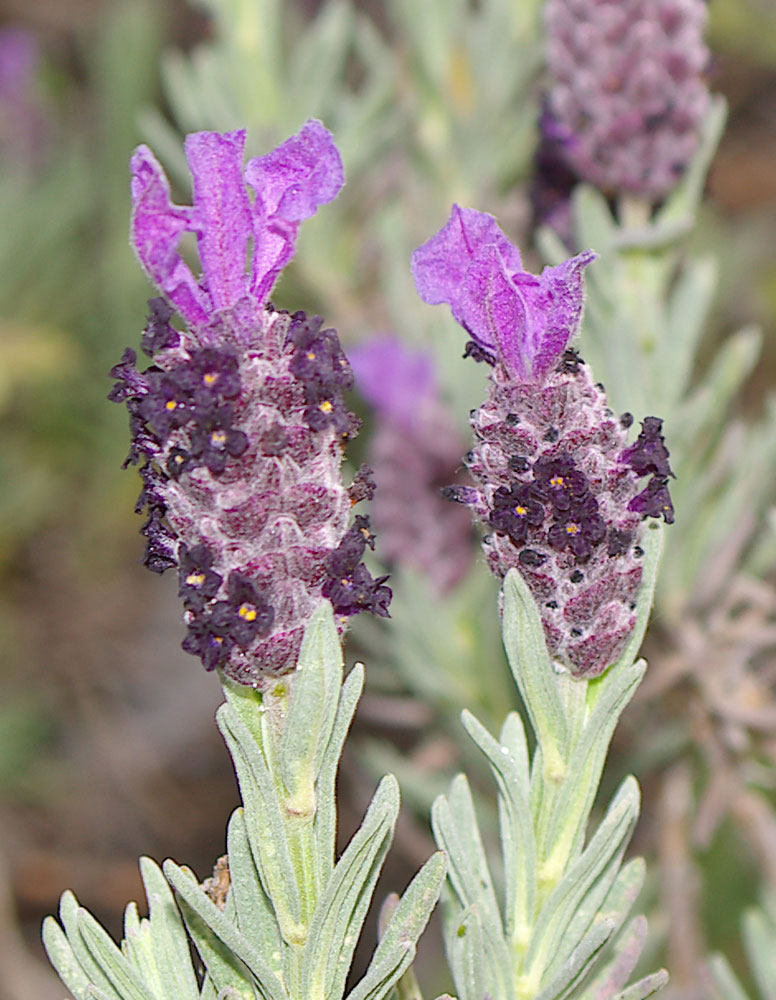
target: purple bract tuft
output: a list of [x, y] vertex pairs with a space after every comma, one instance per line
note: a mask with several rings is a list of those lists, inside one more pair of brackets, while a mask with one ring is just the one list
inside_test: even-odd
[[547, 139], [578, 177], [610, 194], [629, 193], [655, 201], [669, 193], [680, 179], [695, 152], [710, 99], [704, 75], [709, 65], [709, 53], [702, 38], [708, 16], [705, 0], [550, 0], [545, 4], [548, 66], [552, 81], [541, 126]]
[[413, 254], [412, 265], [416, 284], [421, 297], [430, 304], [448, 303], [456, 320], [466, 329], [485, 356], [497, 357], [513, 376], [526, 380], [541, 380], [550, 370], [578, 330], [583, 309], [583, 270], [596, 257], [590, 250], [556, 267], [547, 267], [539, 278], [524, 271], [518, 249], [511, 244], [490, 215], [455, 205], [447, 225]]
[[471, 521], [466, 512], [445, 502], [438, 491], [456, 477], [465, 443], [439, 396], [431, 355], [411, 350], [397, 337], [383, 336], [355, 347], [350, 353], [359, 391], [375, 410], [376, 423], [368, 457], [379, 487], [373, 506], [374, 525], [379, 533], [381, 557], [387, 565], [418, 570], [442, 594], [461, 580], [471, 566], [473, 554]]
[[[322, 598], [331, 599], [341, 630], [349, 617], [366, 609], [385, 617], [391, 596], [384, 577], [374, 580], [361, 560], [366, 544], [374, 545], [367, 518], [360, 516], [349, 529], [351, 505], [371, 495], [365, 472], [347, 490], [340, 479], [343, 448], [359, 427], [342, 394], [352, 383], [352, 374], [336, 333], [319, 318], [276, 310], [265, 301], [281, 270], [293, 255], [299, 223], [336, 195], [343, 184], [342, 161], [329, 133], [313, 120], [294, 137], [269, 154], [242, 165], [245, 132], [189, 135], [185, 148], [194, 180], [194, 206], [172, 206], [167, 181], [153, 155], [142, 146], [133, 157], [133, 242], [141, 262], [166, 297], [153, 300], [142, 345], [153, 364], [139, 372], [136, 353], [128, 349], [111, 374], [118, 380], [109, 398], [128, 405], [133, 440], [128, 463], [142, 463], [143, 489], [136, 509], [147, 509], [145, 565], [157, 573], [177, 566], [188, 631], [182, 648], [241, 683], [261, 686], [265, 678], [294, 670], [306, 624]], [[177, 251], [180, 238], [187, 230], [196, 233], [203, 274], [197, 279]], [[176, 310], [187, 324], [179, 331], [170, 324]]]
[[[674, 518], [667, 485], [671, 472], [660, 419], [648, 417], [636, 442], [628, 448], [625, 434], [633, 417], [616, 418], [608, 406], [603, 386], [594, 384], [588, 367], [568, 342], [581, 321], [582, 300], [581, 271], [595, 256], [589, 252], [536, 278], [522, 272], [509, 276], [512, 300], [530, 290], [524, 308], [511, 310], [520, 323], [512, 328], [490, 303], [493, 285], [471, 281], [460, 260], [468, 253], [470, 260], [520, 261], [516, 248], [505, 250], [493, 218], [457, 208], [443, 232], [415, 252], [415, 273], [420, 293], [428, 301], [450, 301], [455, 313], [492, 366], [489, 399], [470, 416], [476, 444], [464, 459], [476, 486], [448, 488], [446, 498], [470, 507], [476, 517], [490, 529], [482, 543], [491, 569], [502, 579], [512, 567], [522, 574], [538, 603], [550, 652], [576, 676], [596, 677], [617, 659], [635, 626], [635, 603], [642, 579], [640, 536], [644, 516]], [[474, 232], [487, 232], [493, 243], [451, 239], [451, 226], [465, 234], [469, 222]], [[495, 333], [487, 338], [470, 320], [483, 314], [493, 319]], [[445, 284], [444, 274], [456, 275], [460, 282]], [[445, 254], [450, 256], [450, 272], [445, 272]]]

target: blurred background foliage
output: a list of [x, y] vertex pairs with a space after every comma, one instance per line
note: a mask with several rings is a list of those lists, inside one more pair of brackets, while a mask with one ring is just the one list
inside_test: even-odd
[[[216, 682], [181, 652], [174, 581], [152, 577], [140, 567], [135, 474], [120, 469], [128, 442], [123, 412], [106, 404], [107, 373], [127, 344], [137, 346], [150, 289], [128, 246], [128, 158], [138, 141], [148, 142], [164, 162], [182, 202], [190, 196], [180, 136], [191, 130], [248, 127], [250, 155], [265, 151], [316, 115], [336, 134], [349, 179], [343, 195], [303, 228], [296, 260], [276, 292], [278, 305], [322, 312], [349, 344], [388, 330], [433, 354], [451, 417], [467, 435], [467, 413], [484, 398], [484, 371], [461, 358], [463, 339], [449, 318], [419, 302], [408, 268], [410, 251], [442, 225], [454, 200], [494, 213], [535, 270], [561, 252], [549, 233], [534, 233], [530, 197], [543, 66], [539, 0], [209, 0], [156, 3], [151, 0], [2, 0], [0, 30], [27, 51], [21, 72], [0, 67], [0, 624], [0, 995], [11, 1000], [62, 996], [36, 942], [39, 923], [66, 884], [114, 931], [125, 900], [139, 895], [135, 855], [174, 856], [205, 876], [221, 849], [223, 819], [238, 799], [227, 758], [211, 720], [218, 696]], [[776, 373], [776, 23], [771, 0], [711, 0], [712, 89], [727, 99], [729, 114], [707, 178], [699, 162], [694, 190], [676, 196], [674, 235], [636, 234], [591, 190], [577, 189], [574, 212], [577, 237], [602, 253], [581, 345], [618, 405], [642, 416], [654, 406], [664, 419], [677, 470], [679, 524], [671, 532], [649, 645], [650, 672], [621, 728], [605, 794], [631, 769], [644, 785], [645, 809], [636, 839], [652, 870], [648, 901], [654, 937], [646, 962], [668, 961], [676, 996], [711, 996], [738, 977], [752, 996], [768, 975], [747, 960], [738, 927], [743, 911], [776, 887], [776, 762], [775, 417], [770, 397]], [[480, 766], [457, 721], [464, 704], [493, 728], [514, 704], [496, 626], [496, 586], [475, 554], [470, 576], [443, 596], [411, 568], [395, 567], [393, 619], [386, 628], [359, 622], [347, 653], [368, 663], [367, 691], [343, 775], [346, 839], [379, 771], [395, 770], [406, 801], [386, 890], [399, 887], [429, 850], [427, 805], [464, 761], [470, 775]], [[638, 317], [645, 280], [652, 295], [655, 353], [637, 336], [614, 350]], [[770, 922], [749, 917], [748, 950], [776, 941]], [[353, 397], [366, 422], [353, 459], [367, 458], [374, 417]], [[429, 943], [428, 988], [447, 988]], [[705, 962], [709, 949], [725, 953], [730, 967]], [[684, 372], [671, 371], [683, 335]], [[682, 313], [682, 281], [693, 287]]]

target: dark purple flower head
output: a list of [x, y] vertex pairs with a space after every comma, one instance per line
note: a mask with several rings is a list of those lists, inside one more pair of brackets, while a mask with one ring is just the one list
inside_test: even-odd
[[[133, 440], [129, 461], [140, 462], [144, 486], [137, 509], [148, 509], [146, 566], [160, 573], [177, 565], [188, 633], [182, 647], [239, 682], [260, 686], [266, 677], [294, 670], [306, 624], [323, 597], [332, 599], [342, 630], [348, 617], [366, 609], [385, 616], [391, 594], [384, 577], [374, 581], [361, 560], [366, 546], [375, 544], [366, 518], [358, 517], [349, 530], [351, 506], [371, 493], [365, 473], [347, 490], [341, 481], [342, 448], [358, 427], [342, 396], [353, 376], [335, 330], [323, 328], [322, 320], [275, 310], [266, 300], [284, 265], [292, 258], [299, 223], [336, 195], [343, 183], [341, 159], [329, 133], [315, 120], [268, 155], [242, 164], [245, 133], [199, 133], [187, 138], [186, 149], [194, 183], [193, 207], [173, 206], [162, 168], [144, 146], [133, 156], [133, 243], [143, 266], [166, 297], [153, 299], [142, 347], [153, 363], [140, 373], [135, 353], [129, 350], [112, 372], [117, 381], [110, 398], [128, 405]], [[203, 275], [196, 277], [177, 250], [184, 232], [196, 233]], [[170, 325], [175, 310], [185, 322], [181, 331]]]
[[478, 347], [503, 365], [513, 377], [538, 382], [548, 374], [579, 329], [583, 306], [583, 270], [597, 256], [589, 250], [556, 267], [547, 267], [539, 278], [524, 271], [519, 251], [508, 241], [492, 215], [454, 205], [449, 221], [440, 232], [415, 251], [412, 260], [413, 273], [420, 296], [430, 304], [449, 303], [455, 318], [471, 336]]
[[359, 392], [375, 410], [375, 425], [368, 456], [379, 488], [373, 506], [373, 516], [380, 539], [380, 552], [387, 565], [419, 570], [441, 594], [459, 582], [471, 566], [474, 550], [471, 523], [466, 512], [445, 502], [438, 490], [456, 477], [465, 443], [439, 393], [431, 355], [411, 349], [396, 336], [381, 336], [356, 346], [350, 353]]
[[548, 68], [552, 81], [541, 129], [552, 149], [579, 178], [597, 186], [609, 194], [630, 193], [655, 201], [664, 197], [678, 182], [697, 149], [702, 123], [710, 102], [705, 75], [709, 65], [709, 53], [702, 39], [707, 19], [707, 4], [702, 0], [549, 0], [545, 5]]
[[[476, 443], [464, 460], [476, 486], [447, 488], [446, 498], [467, 506], [490, 531], [482, 541], [490, 567], [502, 579], [511, 567], [520, 571], [538, 602], [550, 651], [576, 676], [596, 677], [617, 659], [635, 625], [634, 601], [642, 579], [640, 533], [646, 515], [674, 519], [666, 482], [671, 474], [660, 420], [648, 417], [636, 442], [628, 448], [625, 434], [633, 419], [617, 419], [608, 406], [602, 385], [594, 384], [589, 369], [569, 343], [580, 324], [583, 300], [582, 271], [596, 256], [589, 252], [535, 277], [519, 270], [519, 252], [507, 243], [491, 216], [456, 208], [446, 227], [416, 252], [413, 264], [420, 293], [428, 302], [449, 302], [456, 317], [492, 363], [490, 398], [470, 416]], [[498, 275], [480, 280], [495, 261]]]

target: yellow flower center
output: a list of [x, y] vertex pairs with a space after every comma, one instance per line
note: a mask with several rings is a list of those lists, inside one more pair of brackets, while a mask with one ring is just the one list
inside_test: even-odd
[[207, 386], [211, 386], [217, 381], [219, 377], [218, 373], [214, 372], [208, 372], [203, 375], [203, 381]]
[[213, 432], [210, 439], [213, 446], [220, 446], [225, 444], [227, 439], [226, 432], [222, 430], [218, 430]]
[[169, 411], [176, 409], [178, 405], [175, 400], [170, 400], [165, 404], [165, 408]]
[[186, 581], [187, 585], [194, 586], [201, 586], [205, 581], [205, 574], [201, 572], [196, 573], [192, 573], [186, 577]]
[[320, 405], [321, 412], [328, 413], [332, 412], [333, 406], [330, 400], [324, 400]]
[[557, 475], [552, 477], [550, 481], [550, 485], [554, 487], [561, 486], [565, 485], [563, 476]]
[[515, 508], [515, 513], [519, 516], [524, 516], [527, 512], [527, 508], [521, 505], [520, 505]]
[[237, 610], [240, 617], [249, 622], [255, 621], [257, 617], [257, 612], [255, 608], [248, 604], [244, 604]]
[[568, 523], [565, 528], [567, 534], [572, 535], [576, 535], [580, 530], [580, 526], [575, 523]]

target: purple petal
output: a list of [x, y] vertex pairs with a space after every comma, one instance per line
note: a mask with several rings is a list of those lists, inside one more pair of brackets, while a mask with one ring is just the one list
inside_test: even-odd
[[190, 270], [177, 252], [182, 234], [193, 229], [191, 209], [171, 204], [169, 184], [159, 163], [146, 146], [139, 146], [131, 160], [132, 181], [131, 189], [134, 208], [131, 223], [131, 240], [140, 262], [152, 280], [166, 295], [170, 302], [187, 322], [193, 325], [206, 321], [208, 314], [207, 299]]
[[243, 161], [246, 132], [242, 130], [229, 133], [201, 132], [188, 135], [186, 142], [186, 154], [193, 179], [194, 207], [191, 217], [193, 226], [197, 233], [199, 254], [203, 273], [203, 282], [216, 310], [229, 308], [245, 295], [247, 290], [246, 259], [248, 242], [252, 234], [251, 208], [243, 177]]
[[359, 345], [349, 350], [348, 355], [356, 380], [358, 391], [378, 412], [402, 423], [411, 422], [413, 415], [424, 402], [437, 393], [432, 358], [424, 352], [411, 350], [396, 336], [384, 336]]
[[545, 268], [539, 279], [527, 274], [517, 275], [513, 278], [526, 304], [529, 320], [526, 329], [521, 335], [521, 344], [512, 346], [514, 350], [519, 350], [525, 358], [531, 375], [537, 379], [543, 378], [553, 367], [579, 329], [581, 323], [584, 301], [583, 271], [598, 255], [589, 250], [557, 266]]
[[293, 258], [299, 223], [315, 214], [318, 206], [334, 199], [344, 184], [343, 163], [332, 136], [319, 121], [309, 120], [301, 131], [268, 154], [251, 160], [246, 167], [245, 178], [257, 193], [253, 209], [253, 220], [255, 245], [251, 292], [262, 302], [272, 289], [281, 270]]
[[551, 370], [579, 328], [583, 305], [583, 270], [597, 255], [588, 251], [556, 267], [546, 268], [539, 278], [523, 271], [519, 251], [505, 237], [492, 216], [455, 205], [446, 226], [414, 253], [412, 264], [416, 284], [421, 297], [430, 304], [448, 303], [455, 317], [481, 347], [496, 354], [512, 375], [526, 379], [540, 380]]
[[525, 378], [530, 375], [530, 359], [524, 349], [529, 320], [527, 308], [517, 288], [507, 272], [498, 249], [494, 246], [485, 246], [480, 250], [468, 269], [460, 288], [460, 320], [477, 342], [491, 349], [512, 374]]
[[522, 261], [518, 250], [503, 233], [492, 215], [454, 205], [450, 218], [442, 230], [415, 251], [412, 258], [412, 269], [418, 291], [422, 298], [430, 304], [449, 303], [456, 319], [460, 322], [464, 304], [461, 300], [463, 283], [469, 266], [482, 247], [493, 246], [499, 251], [505, 267], [510, 273], [522, 270]]

